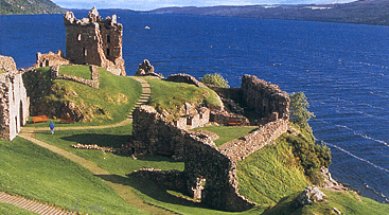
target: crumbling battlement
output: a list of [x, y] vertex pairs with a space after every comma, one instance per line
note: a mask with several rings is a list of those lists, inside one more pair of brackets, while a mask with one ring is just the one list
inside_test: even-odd
[[0, 74], [0, 139], [13, 140], [21, 130], [21, 126], [25, 125], [29, 116], [29, 107], [30, 103], [27, 94], [22, 77], [22, 72], [16, 71], [16, 65], [14, 61], [11, 57], [0, 56], [0, 69], [6, 72]]
[[71, 11], [66, 12], [64, 19], [66, 30], [66, 56], [70, 61], [71, 63], [80, 64], [88, 64], [95, 65], [106, 68], [109, 71], [115, 74], [124, 76], [126, 75], [123, 57], [122, 56], [122, 46], [123, 28], [122, 24], [118, 23], [116, 15], [103, 19], [99, 14], [96, 8], [93, 8], [89, 13], [87, 18], [85, 18], [78, 20]]
[[36, 64], [33, 66], [36, 68], [45, 67], [49, 67], [65, 65], [69, 64], [69, 60], [65, 59], [63, 55], [62, 51], [59, 50], [57, 53], [50, 52], [46, 54], [43, 54], [39, 52], [36, 55]]
[[[177, 128], [173, 123], [169, 122], [151, 106], [142, 106], [134, 112], [134, 123], [133, 121], [134, 132], [133, 139], [129, 145], [133, 154], [157, 154], [169, 156], [174, 156], [185, 162], [185, 169], [181, 176], [176, 175], [172, 179], [177, 185], [176, 189], [184, 192], [205, 204], [211, 207], [231, 211], [242, 211], [251, 208], [254, 204], [246, 199], [238, 193], [238, 182], [236, 176], [236, 163], [221, 153], [211, 139], [203, 134], [198, 134]], [[136, 174], [147, 175], [156, 181], [160, 184], [167, 184], [160, 179], [166, 178], [166, 173], [161, 175], [154, 171], [145, 170], [146, 172], [141, 171]], [[171, 182], [168, 186], [171, 188]], [[181, 181], [177, 181], [178, 177]], [[181, 187], [184, 183], [184, 188]]]
[[243, 104], [245, 105], [246, 111], [253, 112], [252, 117], [262, 121], [265, 119], [265, 121], [274, 121], [278, 119], [283, 119], [287, 120], [289, 117], [289, 113], [290, 99], [287, 93], [281, 90], [278, 85], [272, 84], [260, 79], [255, 76], [251, 75], [244, 75], [242, 79], [242, 83], [241, 87], [242, 91], [242, 96]]

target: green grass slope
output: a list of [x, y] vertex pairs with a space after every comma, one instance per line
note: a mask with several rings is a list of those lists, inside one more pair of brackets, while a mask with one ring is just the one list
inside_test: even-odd
[[142, 213], [137, 209], [130, 206], [122, 199], [110, 188], [105, 185], [103, 181], [89, 173], [88, 171], [73, 163], [46, 150], [36, 146], [25, 140], [18, 138], [11, 142], [0, 141], [0, 190], [6, 192], [19, 195], [49, 203], [65, 208], [92, 214], [137, 214]]
[[170, 170], [174, 169], [179, 170], [183, 170], [184, 166], [182, 162], [174, 162], [173, 160], [163, 157], [153, 157], [135, 160], [130, 157], [94, 150], [85, 150], [75, 149], [70, 146], [77, 143], [86, 144], [95, 144], [100, 146], [109, 147], [116, 149], [120, 148], [123, 144], [127, 143], [132, 131], [132, 125], [122, 127], [93, 130], [69, 131], [57, 131], [54, 136], [48, 132], [36, 133], [36, 138], [55, 145], [94, 162], [99, 166], [117, 175], [124, 176], [136, 170], [148, 167], [156, 168], [166, 170]]
[[280, 139], [276, 145], [270, 145], [256, 152], [243, 161], [238, 163], [238, 177], [240, 193], [264, 208], [274, 206], [279, 200], [292, 194], [301, 191], [309, 184], [298, 162], [293, 154], [292, 149], [284, 139]]
[[60, 66], [59, 73], [62, 74], [79, 77], [89, 80], [91, 79], [91, 74], [89, 66], [81, 65], [62, 65], [64, 66]]
[[0, 214], [9, 215], [7, 214], [20, 215], [34, 215], [34, 213], [24, 210], [9, 204], [6, 204], [0, 203]]
[[202, 88], [197, 87], [189, 84], [164, 81], [159, 79], [149, 77], [145, 79], [150, 83], [151, 89], [151, 97], [150, 104], [158, 109], [162, 109], [166, 110], [171, 113], [177, 113], [179, 110], [186, 102], [195, 105], [202, 105], [210, 107], [220, 107], [223, 105], [218, 95], [212, 90], [206, 87]]
[[217, 146], [219, 146], [223, 145], [223, 144], [246, 135], [258, 127], [248, 126], [211, 126], [209, 127], [204, 127], [196, 129], [194, 130], [202, 130], [209, 131], [218, 135], [220, 137], [214, 141]]
[[[131, 109], [134, 107], [142, 91], [140, 83], [129, 77], [116, 76], [108, 72], [104, 69], [100, 68], [100, 89], [95, 89], [85, 85], [71, 81], [58, 79], [51, 82], [49, 74], [49, 68], [40, 68], [37, 76], [26, 79], [29, 80], [28, 87], [31, 88], [30, 92], [35, 93], [29, 96], [35, 98], [32, 105], [34, 107], [38, 107], [32, 114], [38, 115], [43, 114], [51, 116], [54, 110], [56, 116], [61, 117], [63, 107], [70, 103], [73, 104], [75, 110], [81, 113], [84, 117], [78, 124], [98, 125], [103, 124], [109, 124], [119, 122], [127, 119]], [[72, 66], [65, 66], [61, 67], [61, 71], [69, 75], [84, 77], [88, 76], [89, 67], [81, 65], [74, 65]]]
[[0, 0], [0, 15], [11, 14], [52, 14], [63, 13], [64, 9], [61, 8], [50, 0]]
[[[75, 143], [90, 144], [96, 144], [100, 146], [109, 146], [117, 149], [122, 144], [127, 142], [128, 138], [132, 131], [132, 125], [111, 129], [88, 130], [76, 131], [57, 131], [54, 136], [47, 132], [37, 133], [36, 138], [55, 145], [71, 152], [88, 160], [92, 161], [102, 168], [108, 171], [121, 180], [121, 182], [129, 186], [134, 189], [140, 199], [152, 204], [183, 214], [231, 214], [231, 213], [209, 209], [200, 205], [178, 197], [180, 194], [164, 189], [150, 181], [133, 177], [132, 178], [125, 175], [141, 168], [156, 168], [164, 170], [177, 170], [182, 171], [185, 165], [181, 162], [176, 162], [168, 158], [157, 156], [152, 156], [140, 158], [135, 160], [130, 157], [117, 155], [112, 153], [107, 153], [99, 151], [83, 150], [74, 149], [70, 146]], [[255, 208], [252, 210], [240, 213], [232, 213], [234, 214], [259, 214], [263, 212], [263, 209]]]
[[130, 111], [134, 106], [141, 93], [141, 87], [139, 83], [129, 77], [116, 76], [100, 68], [100, 89], [96, 89], [77, 83], [71, 81], [55, 80], [54, 83], [56, 86], [58, 95], [60, 95], [62, 90], [64, 94], [64, 99], [75, 103], [79, 110], [82, 111], [86, 118], [85, 118], [84, 122], [91, 122], [97, 124], [112, 123], [121, 121], [127, 118]]

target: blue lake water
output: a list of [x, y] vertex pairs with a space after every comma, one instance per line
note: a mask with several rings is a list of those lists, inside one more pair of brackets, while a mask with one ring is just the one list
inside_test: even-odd
[[[128, 14], [118, 10], [119, 20], [124, 26], [124, 55], [128, 74], [133, 74], [141, 61], [145, 58], [149, 58], [158, 71], [166, 75], [179, 72], [185, 72], [200, 77], [205, 73], [218, 72], [227, 78], [232, 86], [239, 86], [241, 76], [248, 73], [256, 75], [279, 85], [288, 92], [304, 91], [310, 100], [312, 110], [317, 117], [311, 123], [317, 138], [323, 141], [332, 148], [333, 163], [330, 169], [335, 178], [359, 191], [364, 195], [382, 201], [389, 201], [389, 27], [332, 23], [231, 18]], [[62, 15], [39, 15], [37, 16], [0, 16], [0, 54], [13, 56], [19, 67], [28, 67], [34, 63], [36, 51], [47, 52], [51, 50], [65, 49], [65, 32]], [[144, 30], [145, 25], [151, 26], [151, 30]], [[75, 16], [87, 15], [86, 12]]]

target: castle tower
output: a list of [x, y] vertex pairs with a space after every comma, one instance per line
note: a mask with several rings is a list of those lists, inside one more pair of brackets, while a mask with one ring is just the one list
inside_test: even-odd
[[76, 19], [73, 13], [69, 11], [65, 14], [64, 20], [66, 29], [66, 56], [72, 63], [79, 64], [88, 64], [95, 65], [106, 68], [109, 71], [115, 74], [126, 76], [124, 62], [122, 55], [122, 44], [123, 28], [122, 24], [117, 23], [117, 15], [103, 19], [100, 15], [96, 8], [92, 8], [87, 17], [80, 20]]

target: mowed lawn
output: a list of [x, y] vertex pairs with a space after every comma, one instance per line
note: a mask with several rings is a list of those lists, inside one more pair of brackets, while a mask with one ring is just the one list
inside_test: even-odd
[[[79, 211], [82, 213], [97, 214], [142, 214], [142, 212], [134, 207], [130, 206], [100, 179], [92, 175], [89, 171], [70, 161], [65, 159], [20, 138], [16, 138], [13, 142], [0, 141], [0, 190], [12, 194], [17, 194], [31, 199], [35, 199], [62, 207], [68, 209]], [[1, 210], [11, 210], [7, 206]]]
[[194, 129], [197, 130], [202, 130], [209, 131], [218, 135], [220, 137], [214, 141], [217, 146], [219, 146], [223, 145], [223, 144], [238, 138], [243, 137], [248, 134], [252, 131], [256, 129], [258, 127], [252, 126], [208, 126], [210, 127], [205, 127]]

